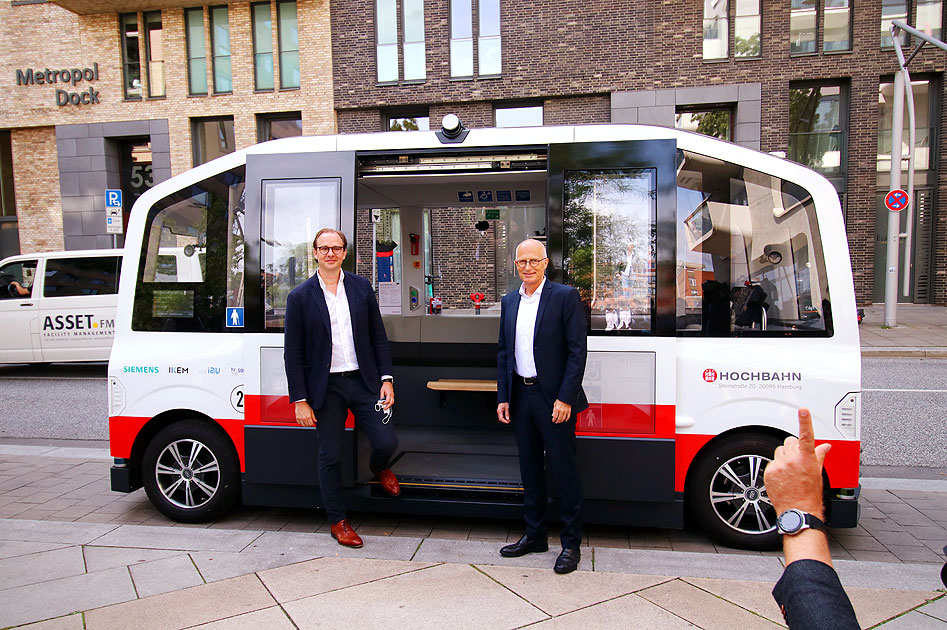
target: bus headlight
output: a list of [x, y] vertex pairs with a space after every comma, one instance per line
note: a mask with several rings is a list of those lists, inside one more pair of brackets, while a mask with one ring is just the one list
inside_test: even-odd
[[124, 388], [116, 378], [109, 378], [108, 386], [109, 392], [109, 416], [119, 416], [124, 409], [126, 404], [126, 397]]
[[835, 425], [837, 430], [845, 437], [851, 439], [858, 439], [860, 431], [860, 392], [856, 393], [848, 393], [842, 400], [838, 402], [835, 408]]

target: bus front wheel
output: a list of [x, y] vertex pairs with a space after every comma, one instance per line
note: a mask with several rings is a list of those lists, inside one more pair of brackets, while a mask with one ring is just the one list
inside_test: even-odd
[[233, 506], [239, 495], [239, 472], [237, 455], [230, 441], [222, 429], [206, 421], [184, 420], [165, 427], [149, 443], [143, 456], [142, 479], [149, 499], [161, 513], [178, 522], [193, 523], [205, 522], [217, 519]]
[[776, 529], [776, 512], [767, 495], [763, 478], [763, 471], [772, 458], [775, 450], [781, 443], [775, 436], [759, 433], [749, 433], [727, 438], [711, 446], [711, 450], [700, 458], [690, 476], [687, 488], [687, 498], [692, 514], [712, 539], [727, 546], [752, 550], [767, 550], [778, 549], [782, 543]]

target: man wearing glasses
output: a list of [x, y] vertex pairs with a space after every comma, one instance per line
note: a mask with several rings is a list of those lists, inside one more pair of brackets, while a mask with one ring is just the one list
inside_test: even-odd
[[319, 440], [318, 471], [320, 489], [332, 536], [343, 546], [358, 548], [364, 543], [347, 522], [342, 492], [341, 450], [347, 412], [351, 410], [361, 430], [369, 439], [372, 449], [369, 465], [384, 491], [392, 496], [400, 495], [400, 486], [389, 466], [398, 444], [393, 427], [388, 421], [394, 400], [391, 353], [379, 308], [370, 282], [360, 276], [342, 271], [341, 267], [347, 253], [347, 238], [341, 231], [325, 228], [317, 233], [313, 243], [318, 269], [316, 274], [298, 286], [289, 295], [286, 302], [284, 358], [290, 400], [294, 405], [297, 424], [306, 427], [317, 427]]
[[544, 273], [548, 264], [545, 247], [540, 241], [530, 239], [518, 244], [515, 263], [523, 284], [518, 291], [502, 298], [498, 354], [498, 420], [503, 423], [511, 423], [518, 447], [524, 495], [525, 533], [518, 542], [502, 547], [499, 554], [507, 558], [549, 550], [544, 520], [547, 507], [546, 464], [550, 470], [560, 501], [562, 528], [560, 539], [562, 550], [554, 565], [555, 573], [568, 573], [576, 569], [580, 561], [582, 492], [575, 456], [576, 415], [589, 406], [581, 385], [586, 363], [588, 322], [579, 295], [574, 288], [546, 280]]

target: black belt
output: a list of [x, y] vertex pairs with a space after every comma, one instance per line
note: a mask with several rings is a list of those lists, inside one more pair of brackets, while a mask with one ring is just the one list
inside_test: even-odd
[[513, 375], [516, 382], [522, 384], [526, 386], [532, 386], [538, 384], [538, 377], [524, 377], [514, 372]]
[[351, 370], [353, 371], [337, 372], [330, 372], [330, 376], [335, 377], [352, 377], [360, 374], [360, 370]]

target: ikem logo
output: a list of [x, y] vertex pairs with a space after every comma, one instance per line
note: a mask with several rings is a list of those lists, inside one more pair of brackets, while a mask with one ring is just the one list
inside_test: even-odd
[[708, 368], [703, 371], [703, 378], [706, 382], [711, 383], [717, 380], [718, 375], [716, 371], [713, 369]]
[[181, 366], [172, 366], [168, 368], [168, 372], [172, 374], [187, 374], [189, 368]]

